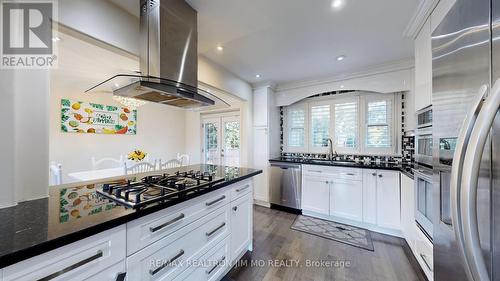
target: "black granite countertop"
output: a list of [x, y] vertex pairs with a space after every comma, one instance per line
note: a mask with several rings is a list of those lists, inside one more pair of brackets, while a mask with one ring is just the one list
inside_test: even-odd
[[[20, 203], [16, 206], [0, 210], [0, 269], [15, 263], [71, 243], [160, 210], [199, 196], [262, 173], [262, 170], [244, 168], [208, 165], [192, 165], [184, 167], [154, 172], [148, 174], [172, 173], [179, 171], [197, 170], [214, 172], [217, 176], [225, 178], [223, 182], [217, 184], [212, 187], [181, 198], [177, 198], [166, 202], [158, 203], [136, 210], [124, 207], [102, 197], [95, 192], [95, 188], [99, 183], [84, 183], [49, 187], [49, 197]], [[143, 176], [147, 174], [139, 174], [121, 178], [122, 180]], [[100, 181], [101, 185], [110, 179]]]
[[290, 157], [277, 157], [279, 158], [270, 159], [269, 162], [280, 162], [300, 164], [310, 165], [333, 166], [345, 167], [374, 169], [393, 170], [399, 171], [403, 173], [413, 179], [413, 173], [412, 169], [414, 164], [398, 163], [382, 163], [369, 162], [371, 163], [348, 161], [334, 161], [319, 159], [313, 159]]

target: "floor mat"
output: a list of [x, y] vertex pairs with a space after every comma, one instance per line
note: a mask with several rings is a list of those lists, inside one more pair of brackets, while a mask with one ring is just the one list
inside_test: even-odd
[[371, 251], [374, 251], [374, 249], [370, 231], [361, 228], [326, 220], [299, 215], [292, 224], [291, 229], [322, 237], [328, 239], [336, 241]]

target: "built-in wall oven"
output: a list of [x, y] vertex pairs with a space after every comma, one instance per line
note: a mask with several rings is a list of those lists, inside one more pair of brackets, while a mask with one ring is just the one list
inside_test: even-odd
[[432, 130], [432, 107], [427, 107], [417, 112], [417, 128], [415, 132], [415, 161], [422, 164], [432, 166], [433, 157], [432, 152], [433, 145]]
[[417, 165], [413, 170], [414, 174], [415, 194], [415, 219], [417, 224], [427, 237], [432, 241], [433, 231], [433, 179], [432, 181], [433, 174], [433, 170], [425, 166]]

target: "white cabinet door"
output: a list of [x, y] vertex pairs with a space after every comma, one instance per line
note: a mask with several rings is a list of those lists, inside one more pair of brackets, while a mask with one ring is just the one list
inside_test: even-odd
[[303, 180], [302, 197], [302, 209], [305, 211], [309, 211], [322, 214], [329, 215], [329, 208], [330, 188], [329, 179], [325, 177], [309, 176], [305, 175]]
[[377, 224], [377, 170], [365, 169], [363, 171], [363, 222], [371, 224]]
[[401, 229], [406, 240], [411, 249], [414, 250], [415, 248], [415, 235], [414, 231], [415, 227], [415, 201], [414, 184], [414, 180], [405, 175], [401, 173]]
[[248, 194], [231, 203], [231, 214], [230, 218], [231, 228], [231, 259], [235, 259], [239, 258], [242, 253], [246, 252], [246, 250], [252, 242], [252, 199], [251, 194]]
[[428, 18], [415, 40], [415, 83], [414, 102], [415, 110], [419, 110], [432, 104], [432, 59], [431, 30], [430, 21]]
[[399, 172], [378, 170], [377, 173], [377, 224], [381, 227], [393, 229], [400, 229], [400, 195]]
[[331, 181], [330, 196], [330, 215], [348, 219], [358, 221], [362, 221], [362, 181], [358, 181], [342, 180], [335, 179]]
[[254, 91], [253, 96], [253, 112], [254, 110], [253, 119], [253, 125], [256, 126], [268, 126], [268, 106], [269, 102], [268, 91], [267, 87], [263, 87]]

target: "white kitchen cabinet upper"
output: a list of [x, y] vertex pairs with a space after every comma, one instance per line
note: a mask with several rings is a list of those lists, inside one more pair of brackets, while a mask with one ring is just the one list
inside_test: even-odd
[[305, 174], [303, 177], [302, 196], [302, 210], [318, 213], [320, 214], [329, 215], [330, 186], [329, 182], [329, 178], [324, 177], [320, 177], [316, 175], [309, 175]]
[[271, 100], [270, 94], [267, 87], [263, 87], [255, 90], [253, 94], [253, 125], [257, 127], [262, 126], [268, 126], [269, 114], [269, 108], [271, 104]]
[[252, 198], [251, 194], [248, 194], [231, 203], [231, 213], [230, 217], [231, 229], [231, 250], [230, 254], [233, 261], [238, 258], [240, 253], [246, 252], [245, 249], [252, 241], [252, 211]]
[[401, 224], [400, 221], [400, 196], [399, 173], [394, 171], [377, 170], [377, 225], [384, 228], [395, 229], [400, 229]]
[[344, 218], [357, 221], [362, 221], [363, 214], [362, 197], [363, 182], [362, 181], [333, 178], [330, 182], [330, 215]]
[[422, 27], [414, 42], [415, 48], [415, 68], [414, 95], [414, 109], [417, 111], [431, 105], [432, 101], [432, 55], [431, 32], [431, 24], [429, 18]]

